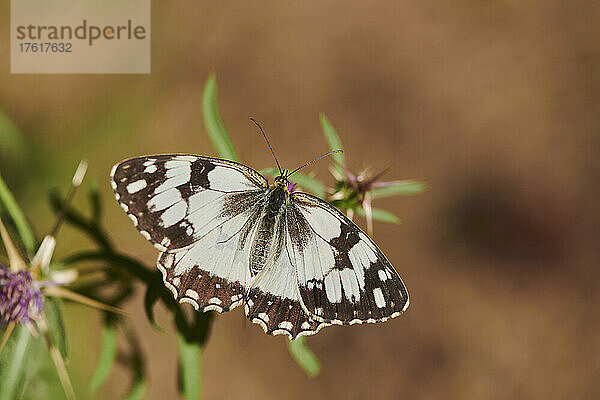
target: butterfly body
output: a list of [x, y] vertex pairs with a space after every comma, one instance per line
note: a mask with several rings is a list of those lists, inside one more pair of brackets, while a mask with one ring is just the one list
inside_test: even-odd
[[266, 194], [266, 200], [261, 215], [258, 228], [252, 246], [250, 263], [251, 275], [254, 276], [263, 269], [270, 253], [273, 252], [277, 253], [281, 251], [281, 246], [273, 242], [273, 238], [281, 236], [282, 222], [282, 215], [284, 219], [285, 205], [289, 199], [289, 195], [284, 185], [279, 182], [270, 186]]
[[401, 279], [383, 254], [365, 233], [335, 208], [317, 197], [299, 192], [290, 193], [287, 189], [287, 178], [282, 175], [271, 185], [257, 172], [241, 164], [209, 157], [173, 154], [133, 158], [115, 165], [111, 174], [111, 182], [117, 199], [142, 235], [161, 251], [157, 264], [165, 283], [178, 301], [190, 303], [198, 310], [223, 312], [244, 304], [247, 317], [271, 335], [285, 334], [292, 337], [314, 334], [327, 325], [383, 322], [399, 315], [408, 307], [408, 293]]

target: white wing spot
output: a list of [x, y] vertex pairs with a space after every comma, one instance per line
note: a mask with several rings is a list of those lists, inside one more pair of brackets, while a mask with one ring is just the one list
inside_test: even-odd
[[358, 283], [357, 278], [352, 268], [345, 268], [339, 272], [343, 286], [345, 296], [348, 300], [352, 300], [357, 301], [360, 297], [360, 291]]
[[129, 206], [128, 208], [127, 204], [123, 203], [120, 203], [121, 208], [126, 212], [130, 211], [129, 210]]
[[232, 302], [233, 302], [237, 301], [241, 299], [242, 295], [235, 295], [231, 297]]
[[208, 302], [210, 303], [219, 305], [223, 303], [222, 302], [219, 298], [214, 297], [210, 299], [209, 300]]
[[199, 299], [199, 296], [197, 292], [193, 290], [189, 289], [187, 291], [186, 289], [185, 295], [194, 299], [197, 300]]
[[386, 281], [388, 279], [388, 275], [385, 270], [379, 270], [378, 273], [378, 275], [381, 281]]
[[174, 225], [185, 217], [187, 210], [187, 204], [184, 202], [178, 202], [172, 206], [162, 213], [161, 218], [164, 228]]
[[161, 244], [165, 247], [168, 247], [170, 245], [171, 241], [168, 237], [164, 237], [162, 241], [161, 240]]
[[385, 308], [386, 303], [381, 288], [375, 288], [373, 291], [375, 302], [378, 308]]
[[216, 283], [215, 286], [216, 289], [218, 289], [222, 286], [218, 283]]
[[149, 232], [145, 231], [146, 230], [141, 230], [140, 233], [142, 236], [148, 240], [151, 240], [151, 236], [150, 236]]
[[154, 164], [156, 160], [154, 159], [149, 159], [143, 163], [143, 166], [148, 167], [146, 166], [150, 166]]
[[144, 169], [144, 173], [148, 173], [150, 174], [156, 172], [157, 168], [155, 164], [151, 164]]
[[146, 180], [142, 179], [139, 180], [131, 183], [127, 185], [126, 189], [130, 195], [137, 192], [143, 189], [147, 186], [147, 184]]
[[148, 208], [154, 211], [159, 211], [165, 209], [182, 200], [181, 193], [177, 188], [171, 188], [151, 198], [148, 204]]
[[179, 286], [180, 282], [180, 278], [179, 277], [173, 278], [172, 282], [174, 284], [172, 285]]
[[288, 330], [291, 330], [293, 327], [292, 323], [287, 321], [283, 321], [277, 326], [280, 328]]
[[174, 158], [175, 160], [182, 161], [193, 162], [197, 160], [198, 158], [194, 156], [179, 155]]
[[327, 297], [329, 301], [337, 303], [341, 302], [342, 294], [341, 286], [340, 277], [339, 271], [334, 269], [325, 277], [325, 288]]
[[260, 313], [259, 312], [258, 317], [268, 323], [269, 321], [269, 316], [265, 313]]
[[128, 214], [128, 216], [132, 221], [135, 226], [137, 226], [138, 222], [137, 218], [133, 215], [132, 214]]
[[306, 321], [302, 323], [301, 328], [307, 330], [311, 328], [310, 322]]

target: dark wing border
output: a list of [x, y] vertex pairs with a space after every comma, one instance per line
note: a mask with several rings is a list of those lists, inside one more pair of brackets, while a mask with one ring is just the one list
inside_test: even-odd
[[[301, 207], [303, 203], [310, 207], [320, 207], [334, 216], [342, 223], [354, 228], [368, 239], [367, 242], [378, 258], [378, 263], [372, 264], [369, 269], [373, 269], [374, 266], [378, 266], [377, 272], [388, 267], [394, 273], [397, 278], [397, 287], [401, 296], [405, 300], [400, 308], [396, 308], [391, 312], [384, 316], [373, 318], [356, 318], [348, 320], [332, 319], [327, 319], [313, 313], [304, 303], [304, 299], [300, 296], [302, 306], [309, 315], [316, 320], [326, 322], [335, 325], [351, 325], [355, 324], [384, 322], [392, 318], [398, 317], [407, 309], [410, 303], [410, 299], [408, 291], [402, 279], [384, 254], [374, 242], [359, 226], [349, 219], [339, 210], [327, 202], [313, 195], [302, 192], [293, 192], [290, 197], [294, 200], [292, 203], [294, 207]], [[315, 235], [333, 247], [327, 240], [314, 231], [300, 210], [293, 211], [299, 213]], [[295, 245], [292, 241], [291, 246]], [[325, 291], [324, 286], [321, 290]], [[382, 265], [378, 265], [381, 261]]]

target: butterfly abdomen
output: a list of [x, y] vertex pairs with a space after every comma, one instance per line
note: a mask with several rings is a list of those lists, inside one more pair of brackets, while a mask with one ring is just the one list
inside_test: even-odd
[[273, 238], [274, 238], [275, 228], [279, 225], [287, 193], [283, 185], [276, 184], [271, 187], [267, 196], [267, 200], [264, 207], [253, 243], [250, 258], [250, 265], [251, 275], [254, 276], [260, 272], [264, 267], [268, 258], [274, 247]]

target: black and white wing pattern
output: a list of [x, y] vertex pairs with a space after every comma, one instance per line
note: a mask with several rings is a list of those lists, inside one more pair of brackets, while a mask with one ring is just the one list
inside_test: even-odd
[[286, 215], [288, 233], [287, 249], [291, 262], [295, 267], [301, 301], [303, 306], [312, 319], [332, 324], [351, 325], [357, 323], [369, 323], [382, 322], [400, 315], [409, 305], [408, 293], [403, 282], [386, 258], [369, 237], [334, 207], [316, 197], [302, 193], [293, 193]]
[[161, 251], [157, 264], [166, 285], [173, 293], [177, 301], [190, 303], [199, 311], [227, 311], [245, 302], [245, 315], [271, 335], [285, 334], [291, 338], [314, 334], [328, 325], [382, 322], [399, 315], [408, 307], [408, 292], [399, 276], [373, 241], [339, 211], [319, 198], [303, 193], [288, 193], [284, 175], [271, 186], [262, 175], [250, 168], [234, 162], [201, 156], [176, 154], [132, 158], [115, 165], [111, 173], [111, 182], [116, 198], [142, 235]]
[[255, 171], [241, 164], [219, 159], [190, 155], [158, 155], [130, 159], [113, 166], [111, 181], [116, 198], [142, 235], [163, 252], [157, 261], [165, 282], [178, 301], [191, 303], [198, 310], [226, 311], [242, 303], [250, 277], [248, 262], [252, 239], [257, 225], [256, 221], [262, 209], [268, 184], [265, 178]]
[[287, 237], [285, 220], [281, 219], [274, 229], [273, 251], [263, 270], [251, 281], [251, 286], [248, 292], [245, 308], [246, 316], [254, 323], [260, 325], [267, 334], [276, 335], [284, 334], [293, 339], [299, 336], [316, 334], [321, 329], [331, 324], [316, 320], [304, 310], [300, 297], [296, 275], [296, 270], [286, 250]]

